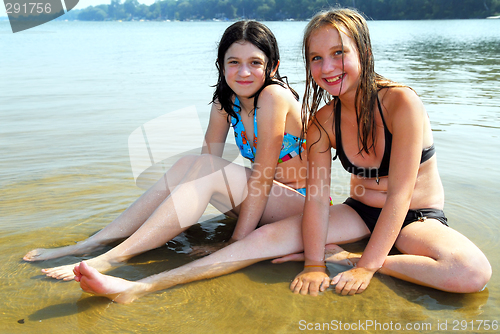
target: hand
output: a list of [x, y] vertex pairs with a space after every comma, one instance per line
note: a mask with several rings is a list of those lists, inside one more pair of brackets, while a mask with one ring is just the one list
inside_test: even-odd
[[361, 267], [357, 267], [346, 271], [342, 272], [337, 275], [331, 280], [331, 284], [336, 286], [335, 290], [338, 294], [347, 295], [353, 295], [357, 293], [362, 293], [368, 286], [373, 276], [377, 269], [369, 269]]
[[330, 281], [329, 277], [324, 270], [316, 268], [306, 268], [299, 274], [296, 277], [291, 283], [290, 288], [295, 294], [299, 293], [303, 295], [307, 295], [308, 293], [312, 296], [317, 296], [319, 291], [324, 292], [330, 285]]

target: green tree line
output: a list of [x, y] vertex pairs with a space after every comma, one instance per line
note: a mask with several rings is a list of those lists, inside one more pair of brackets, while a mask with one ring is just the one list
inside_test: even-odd
[[301, 20], [309, 19], [318, 11], [334, 6], [353, 7], [364, 13], [368, 18], [378, 20], [456, 19], [483, 18], [500, 14], [500, 0], [162, 0], [150, 5], [141, 4], [136, 0], [111, 0], [110, 5], [91, 6], [81, 10], [68, 12], [64, 19], [74, 19], [90, 21], [119, 20], [208, 20], [216, 19], [223, 20], [232, 20], [242, 18], [262, 20], [284, 20], [288, 19]]

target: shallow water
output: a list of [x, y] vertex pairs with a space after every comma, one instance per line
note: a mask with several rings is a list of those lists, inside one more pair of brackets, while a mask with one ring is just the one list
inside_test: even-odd
[[[475, 242], [489, 258], [494, 272], [488, 287], [481, 293], [464, 295], [446, 293], [377, 275], [363, 295], [343, 297], [328, 291], [320, 297], [296, 296], [288, 291], [288, 283], [301, 269], [299, 262], [276, 265], [264, 262], [223, 277], [190, 284], [147, 296], [126, 307], [83, 293], [75, 282], [57, 282], [40, 275], [40, 268], [76, 262], [89, 257], [66, 257], [41, 263], [25, 263], [20, 258], [32, 248], [64, 246], [87, 237], [105, 226], [143, 192], [134, 182], [128, 148], [128, 136], [148, 121], [188, 106], [195, 106], [202, 129], [206, 127], [212, 88], [217, 79], [214, 64], [216, 43], [228, 23], [214, 22], [134, 22], [128, 23], [54, 22], [13, 35], [7, 22], [0, 22], [0, 188], [0, 260], [3, 265], [0, 274], [0, 333], [61, 332], [73, 331], [91, 333], [115, 332], [244, 333], [280, 333], [299, 332], [312, 323], [361, 323], [366, 326], [358, 332], [375, 332], [368, 324], [410, 324], [421, 332], [437, 332], [438, 325], [448, 324], [448, 331], [485, 332], [477, 329], [481, 320], [500, 321], [499, 286], [496, 270], [500, 265], [497, 250], [500, 239], [497, 204], [500, 186], [497, 175], [500, 127], [500, 97], [498, 83], [500, 76], [500, 38], [497, 20], [458, 20], [450, 21], [370, 22], [377, 72], [410, 85], [421, 95], [431, 119], [446, 196], [446, 212], [452, 226]], [[194, 259], [189, 254], [191, 246], [220, 241], [230, 235], [233, 221], [221, 217], [194, 227], [165, 246], [134, 258], [124, 266], [112, 271], [112, 275], [134, 280], [178, 266]], [[277, 35], [282, 56], [280, 71], [301, 94], [305, 85], [300, 43], [304, 22], [269, 22], [269, 26]], [[343, 200], [348, 192], [346, 173], [335, 162], [332, 194], [336, 202]], [[200, 146], [194, 135], [170, 144], [188, 150]], [[361, 242], [348, 247], [354, 251], [361, 251], [365, 243]], [[328, 270], [333, 275], [345, 268], [331, 265]]]

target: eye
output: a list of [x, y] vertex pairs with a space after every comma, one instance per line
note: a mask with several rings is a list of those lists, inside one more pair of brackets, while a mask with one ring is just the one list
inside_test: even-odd
[[344, 51], [342, 50], [338, 50], [334, 52], [335, 57], [336, 56], [340, 56], [344, 54]]
[[312, 62], [317, 61], [323, 59], [319, 56], [315, 56], [311, 58], [311, 60]]
[[253, 62], [252, 60], [252, 65], [257, 66], [263, 66], [263, 62], [262, 61], [254, 60]]

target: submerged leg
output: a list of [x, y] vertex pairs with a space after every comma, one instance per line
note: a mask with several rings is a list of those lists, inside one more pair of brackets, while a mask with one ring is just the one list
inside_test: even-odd
[[[82, 275], [91, 279], [80, 285], [85, 291], [107, 297], [117, 302], [128, 303], [148, 293], [170, 288], [177, 285], [227, 274], [262, 260], [293, 254], [302, 251], [301, 216], [294, 216], [278, 222], [264, 226], [254, 231], [246, 237], [208, 256], [175, 269], [145, 278], [136, 282], [125, 281], [114, 277], [100, 274], [96, 271], [86, 272], [76, 279], [82, 283]], [[429, 219], [424, 223], [414, 223], [404, 228], [395, 245], [401, 250], [410, 254], [389, 256], [380, 272], [415, 283], [453, 292], [473, 292], [481, 290], [491, 275], [491, 268], [483, 253], [464, 236], [438, 222]], [[344, 205], [338, 205], [331, 208], [330, 223], [327, 241], [333, 243], [348, 243], [368, 236], [369, 231], [352, 209]], [[348, 260], [354, 262], [359, 258], [358, 254], [344, 254], [340, 248], [331, 245], [326, 247], [326, 257], [334, 262]], [[430, 224], [422, 229], [418, 224]], [[300, 255], [295, 255], [290, 260], [297, 260]]]
[[26, 261], [38, 261], [51, 259], [69, 255], [79, 255], [91, 252], [98, 249], [107, 244], [127, 237], [134, 233], [151, 215], [162, 202], [168, 197], [171, 189], [178, 185], [198, 157], [199, 156], [187, 156], [180, 159], [169, 169], [165, 175], [161, 178], [148, 190], [128, 208], [107, 226], [96, 234], [83, 241], [78, 242], [77, 244], [63, 247], [50, 249], [38, 248], [27, 253], [22, 259]]
[[[352, 253], [345, 250], [341, 247], [335, 244], [327, 244], [325, 247], [325, 262], [337, 264], [352, 267], [358, 262], [362, 254]], [[305, 259], [304, 253], [298, 253], [294, 254], [291, 254], [275, 259], [271, 262], [276, 264], [291, 261], [304, 261]]]
[[145, 278], [135, 282], [125, 281], [116, 277], [100, 274], [97, 270], [89, 269], [87, 264], [80, 264], [75, 269], [76, 280], [80, 282], [82, 289], [87, 292], [106, 297], [120, 303], [128, 303], [148, 293], [195, 281], [219, 276], [230, 273], [262, 260], [297, 252], [301, 250], [300, 216], [295, 216], [282, 221], [264, 226], [254, 231], [244, 238], [210, 255], [187, 264], [178, 268]]
[[[183, 181], [157, 209], [151, 216], [135, 233], [122, 243], [106, 253], [87, 261], [89, 265], [101, 272], [105, 271], [119, 264], [136, 255], [163, 245], [191, 225], [198, 221], [210, 201], [214, 200], [228, 210], [233, 207], [228, 197], [232, 198], [232, 203], [241, 203], [246, 193], [241, 189], [245, 189], [250, 172], [246, 169], [238, 165], [229, 163], [222, 159], [209, 156], [200, 159], [198, 168], [193, 167], [188, 176], [188, 182]], [[275, 196], [271, 194], [262, 219], [268, 221], [272, 217], [279, 219], [301, 212], [305, 197], [285, 187], [284, 191], [276, 191], [277, 194], [281, 194], [285, 191], [291, 192], [286, 196], [281, 195]], [[74, 276], [72, 271], [74, 264], [65, 266], [41, 270], [48, 276], [59, 279], [71, 280]], [[218, 167], [214, 170], [220, 170], [218, 164], [223, 164], [226, 177], [220, 173], [208, 173], [202, 167], [209, 163], [211, 168]], [[239, 189], [239, 191], [232, 191], [232, 196], [228, 195], [228, 189]], [[272, 187], [284, 187], [276, 182]], [[239, 206], [232, 209], [237, 215]], [[230, 184], [226, 185], [225, 180], [229, 180]]]
[[[170, 288], [177, 285], [224, 275], [248, 266], [257, 262], [303, 251], [301, 229], [301, 214], [270, 224], [260, 227], [242, 239], [210, 255], [187, 264], [178, 268], [145, 278], [135, 282], [119, 283], [123, 289], [119, 292], [115, 289], [104, 289], [103, 286], [111, 286], [116, 279], [115, 277], [99, 274], [92, 272], [94, 277], [99, 277], [93, 282], [100, 282], [94, 286], [87, 283], [82, 287], [85, 291], [107, 297], [117, 302], [128, 303], [148, 293]], [[365, 236], [365, 230], [361, 228], [347, 228], [343, 236], [343, 240], [334, 239], [335, 232], [330, 239], [336, 242], [352, 242]], [[346, 259], [350, 259], [339, 246], [329, 245], [326, 250], [327, 255], [333, 262], [347, 264]], [[336, 258], [337, 253], [342, 254]], [[81, 279], [77, 275], [77, 280]]]

